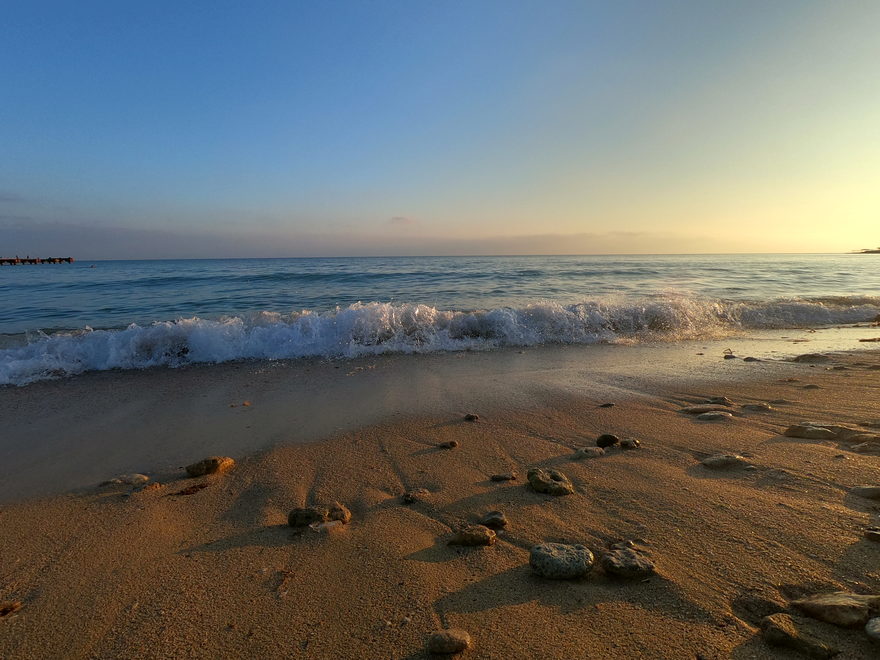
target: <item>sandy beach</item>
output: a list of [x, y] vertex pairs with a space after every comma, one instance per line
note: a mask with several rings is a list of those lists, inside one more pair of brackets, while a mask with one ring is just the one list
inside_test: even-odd
[[[758, 630], [765, 615], [793, 611], [791, 600], [829, 591], [880, 593], [880, 544], [863, 536], [878, 521], [879, 503], [850, 493], [852, 487], [880, 483], [879, 458], [838, 438], [810, 439], [782, 436], [788, 426], [809, 420], [876, 432], [880, 417], [880, 352], [867, 350], [831, 353], [801, 362], [770, 359], [783, 340], [754, 339], [747, 345], [762, 361], [724, 360], [723, 347], [731, 344], [741, 359], [743, 342], [687, 342], [673, 346], [548, 347], [494, 352], [389, 357], [335, 362], [252, 363], [99, 374], [0, 390], [3, 429], [0, 495], [0, 601], [19, 605], [0, 619], [0, 658], [423, 658], [432, 631], [455, 627], [471, 634], [473, 658], [795, 658], [799, 652], [768, 645]], [[530, 569], [530, 548], [541, 543], [583, 544], [599, 558], [612, 544], [632, 539], [657, 570], [635, 581], [616, 578], [599, 562], [585, 578], [549, 581]], [[877, 657], [865, 632], [810, 620], [811, 630], [847, 658]], [[489, 547], [448, 545], [456, 529], [499, 509], [509, 522]], [[336, 503], [351, 509], [351, 523], [315, 529], [287, 525], [291, 508]], [[572, 480], [574, 493], [558, 497], [536, 492], [526, 480], [530, 468], [556, 469]], [[231, 456], [237, 465], [225, 473], [190, 479], [182, 466], [212, 455]], [[610, 447], [599, 457], [576, 456], [603, 432], [640, 441], [637, 449]], [[731, 400], [717, 420], [703, 420], [681, 410], [723, 395]], [[737, 466], [713, 470], [700, 462], [718, 453], [743, 457]], [[97, 484], [131, 471], [149, 476], [146, 485]], [[824, 346], [819, 336], [812, 345], [787, 344], [789, 352]], [[517, 479], [493, 482], [489, 477], [510, 471]]]

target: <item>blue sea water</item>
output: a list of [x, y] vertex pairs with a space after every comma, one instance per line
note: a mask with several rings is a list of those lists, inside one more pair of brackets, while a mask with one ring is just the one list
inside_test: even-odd
[[345, 357], [384, 352], [422, 352], [563, 343], [663, 341], [722, 336], [744, 329], [813, 327], [873, 320], [880, 312], [880, 255], [823, 255], [544, 256], [110, 261], [0, 268], [0, 384], [20, 384], [92, 370], [224, 361], [245, 358], [276, 359], [312, 356]]

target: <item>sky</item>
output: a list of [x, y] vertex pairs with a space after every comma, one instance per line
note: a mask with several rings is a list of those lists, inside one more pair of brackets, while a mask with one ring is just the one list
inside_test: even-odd
[[652, 0], [603, 2], [555, 0], [228, 2], [0, 1], [4, 33], [0, 43], [0, 253], [105, 258], [242, 257], [381, 255], [798, 252], [844, 251], [880, 245], [880, 1]]

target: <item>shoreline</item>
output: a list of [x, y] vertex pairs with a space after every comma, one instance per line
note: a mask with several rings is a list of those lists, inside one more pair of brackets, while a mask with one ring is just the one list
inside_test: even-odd
[[[796, 658], [765, 643], [758, 631], [762, 608], [789, 610], [793, 599], [831, 589], [880, 594], [880, 544], [863, 539], [863, 529], [880, 521], [876, 506], [849, 493], [853, 485], [877, 483], [879, 456], [856, 452], [841, 442], [784, 437], [783, 429], [804, 419], [847, 424], [880, 424], [880, 351], [862, 349], [805, 362], [723, 360], [720, 342], [672, 346], [561, 347], [288, 365], [236, 364], [147, 372], [103, 373], [0, 391], [0, 410], [28, 439], [40, 424], [73, 434], [60, 444], [32, 443], [40, 450], [6, 468], [0, 556], [4, 557], [0, 601], [20, 602], [21, 609], [0, 620], [0, 657], [84, 657], [426, 658], [425, 641], [434, 629], [450, 627], [468, 630], [475, 645], [466, 657]], [[529, 570], [529, 548], [540, 542], [582, 543], [597, 553], [625, 539], [640, 539], [658, 570], [646, 580], [620, 581], [597, 568], [585, 578], [571, 581], [540, 579]], [[286, 516], [293, 507], [342, 502], [353, 512], [353, 522], [328, 535], [290, 528]], [[452, 531], [492, 510], [502, 510], [511, 521], [491, 547], [450, 547]], [[571, 478], [576, 492], [561, 498], [535, 493], [524, 484], [530, 467], [556, 468]], [[865, 633], [816, 622], [818, 634], [848, 657], [871, 657]], [[574, 450], [594, 444], [600, 432], [640, 439], [641, 448], [578, 461]], [[238, 462], [229, 473], [191, 480], [180, 467], [209, 455], [225, 454]], [[711, 396], [730, 396], [732, 418], [704, 422], [680, 411]], [[753, 469], [712, 471], [699, 462], [716, 453], [741, 454]], [[145, 471], [158, 486], [97, 486], [100, 481], [129, 471]], [[25, 489], [42, 484], [58, 488], [29, 496], [9, 498], [11, 485]], [[517, 471], [519, 479], [496, 484], [489, 475]], [[427, 491], [406, 505], [401, 494], [421, 487]], [[773, 400], [769, 412], [741, 407]], [[2, 466], [15, 454], [4, 439]], [[84, 482], [67, 487], [70, 474]]]

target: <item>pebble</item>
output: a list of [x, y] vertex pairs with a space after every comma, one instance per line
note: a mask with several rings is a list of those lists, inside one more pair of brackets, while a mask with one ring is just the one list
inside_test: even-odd
[[596, 443], [597, 447], [604, 448], [616, 445], [620, 442], [620, 438], [613, 434], [602, 434], [597, 438]]
[[313, 507], [299, 507], [290, 511], [288, 515], [288, 524], [292, 527], [303, 527], [318, 523], [323, 523], [329, 521], [329, 510], [325, 507], [311, 506]]
[[501, 511], [491, 511], [485, 514], [481, 519], [480, 524], [488, 528], [497, 530], [505, 528], [508, 524], [508, 520], [505, 514]]
[[738, 455], [722, 454], [702, 458], [701, 463], [705, 466], [711, 469], [721, 469], [742, 468], [750, 465], [744, 457]]
[[494, 482], [512, 481], [517, 479], [516, 473], [512, 472], [503, 473], [495, 474], [491, 475], [490, 480]]
[[733, 415], [731, 413], [723, 411], [712, 411], [699, 414], [696, 417], [697, 420], [704, 421], [717, 421], [729, 419], [733, 418]]
[[594, 563], [593, 553], [585, 546], [578, 544], [572, 545], [557, 543], [544, 543], [531, 547], [529, 564], [533, 571], [542, 577], [550, 579], [572, 579], [585, 576], [592, 570]]
[[447, 543], [450, 545], [475, 546], [490, 546], [494, 544], [496, 540], [496, 532], [483, 525], [465, 525], [457, 530]]
[[536, 492], [559, 496], [570, 494], [574, 492], [574, 488], [572, 483], [568, 477], [559, 471], [553, 469], [533, 468], [528, 471], [527, 476], [528, 481], [531, 486]]
[[428, 640], [427, 648], [430, 653], [450, 655], [463, 652], [471, 647], [472, 641], [468, 632], [458, 629], [448, 629], [432, 633]]
[[880, 542], [880, 527], [871, 527], [866, 529], [864, 535], [866, 539], [877, 542]]
[[743, 359], [744, 362], [760, 362], [761, 360], [757, 358], [752, 356], [749, 356]]
[[845, 592], [835, 592], [831, 593], [821, 594], [793, 601], [792, 605], [809, 616], [842, 627], [855, 627], [865, 625], [870, 618], [870, 614], [880, 608], [880, 595], [868, 595]]
[[466, 421], [473, 422], [479, 421], [479, 415], [473, 413], [469, 413], [464, 416], [464, 420]]
[[135, 473], [130, 474], [122, 474], [102, 483], [101, 486], [112, 485], [139, 485], [147, 483], [149, 481], [149, 477], [143, 474]]
[[869, 499], [880, 500], [880, 486], [858, 486], [850, 489], [851, 494]]
[[329, 508], [328, 516], [328, 520], [341, 522], [343, 524], [348, 524], [352, 518], [352, 513], [345, 505], [338, 502], [335, 502], [333, 506]]
[[641, 443], [638, 439], [630, 438], [626, 438], [620, 441], [620, 445], [621, 449], [626, 450], [632, 450], [637, 449], [641, 447]]
[[601, 408], [611, 408], [615, 406], [617, 404], [613, 403], [609, 402], [610, 403], [604, 403], [599, 405], [598, 407]]
[[732, 359], [737, 359], [737, 356], [732, 354], [725, 354], [723, 357], [723, 359], [727, 360]]
[[452, 449], [458, 447], [459, 443], [455, 440], [450, 440], [437, 445], [441, 448], [446, 449]]
[[648, 556], [646, 551], [637, 547], [631, 540], [612, 545], [602, 556], [600, 562], [604, 571], [610, 575], [627, 579], [645, 578], [654, 574], [656, 569], [655, 564]]
[[725, 396], [714, 396], [706, 399], [706, 403], [725, 406], [733, 406], [733, 401]]
[[198, 462], [188, 465], [185, 469], [189, 476], [196, 477], [212, 474], [217, 474], [225, 472], [233, 468], [236, 462], [230, 457], [215, 456], [206, 458]]
[[753, 403], [749, 404], [745, 404], [741, 405], [741, 409], [748, 411], [761, 412], [767, 412], [773, 410], [772, 406], [768, 403]]
[[880, 617], [875, 617], [868, 621], [865, 627], [865, 632], [870, 640], [876, 643], [880, 643]]
[[401, 499], [404, 504], [412, 504], [421, 501], [431, 493], [425, 488], [417, 488], [406, 492], [402, 495]]
[[800, 617], [793, 617], [784, 613], [776, 613], [763, 619], [761, 623], [761, 634], [768, 644], [787, 647], [813, 658], [829, 658], [840, 652], [835, 647], [816, 636], [812, 631], [815, 626], [808, 621]]
[[576, 460], [594, 458], [602, 456], [606, 454], [605, 450], [601, 447], [584, 447], [577, 449], [572, 457]]

